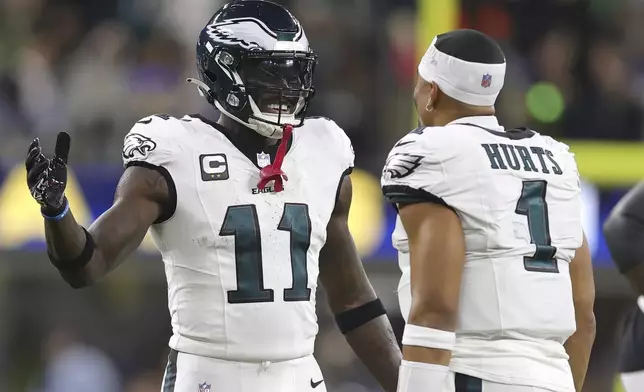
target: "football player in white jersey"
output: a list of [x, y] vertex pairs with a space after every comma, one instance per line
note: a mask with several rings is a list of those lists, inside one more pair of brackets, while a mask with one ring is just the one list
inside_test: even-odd
[[624, 196], [615, 207], [605, 222], [604, 229], [605, 238], [615, 264], [621, 273], [625, 276], [640, 295], [635, 306], [628, 316], [622, 333], [619, 366], [620, 376], [624, 389], [628, 392], [644, 391], [644, 182], [641, 182]]
[[503, 52], [494, 40], [475, 30], [456, 30], [435, 37], [419, 66], [415, 100], [422, 126], [401, 139], [390, 152], [383, 173], [382, 183], [385, 196], [397, 208], [399, 217], [393, 236], [402, 274], [399, 289], [401, 311], [407, 322], [403, 337], [403, 356], [398, 387], [398, 392], [442, 391], [493, 392], [553, 391], [570, 392], [581, 390], [594, 337], [594, 287], [591, 262], [581, 223], [581, 193], [576, 163], [567, 146], [526, 128], [506, 129], [495, 118], [494, 104], [504, 82], [506, 64]]
[[299, 22], [283, 7], [267, 1], [234, 1], [217, 12], [200, 34], [197, 46], [198, 79], [191, 79], [205, 98], [223, 114], [216, 123], [199, 114], [180, 118], [157, 114], [139, 121], [125, 138], [123, 157], [126, 169], [119, 183], [114, 204], [86, 230], [76, 222], [64, 194], [70, 135], [59, 134], [53, 159], [44, 157], [38, 139], [31, 144], [26, 162], [30, 192], [41, 205], [45, 221], [47, 248], [51, 260], [68, 283], [76, 288], [91, 285], [117, 266], [139, 245], [149, 229], [162, 256], [168, 281], [168, 300], [173, 332], [169, 345], [172, 349], [163, 384], [163, 391], [289, 392], [324, 391], [326, 387], [312, 352], [318, 328], [315, 308], [318, 277], [324, 287], [337, 322], [352, 348], [387, 391], [395, 391], [401, 354], [386, 314], [367, 278], [346, 222], [353, 192], [349, 175], [355, 159], [349, 139], [331, 119], [303, 117], [314, 92], [312, 78], [317, 59]]

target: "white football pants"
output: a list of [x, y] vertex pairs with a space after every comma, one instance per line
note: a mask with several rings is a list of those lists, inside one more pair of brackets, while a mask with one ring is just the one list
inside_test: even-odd
[[450, 372], [447, 385], [443, 390], [443, 392], [551, 392], [553, 391], [535, 387], [504, 384], [496, 383], [461, 374], [457, 374]]
[[307, 357], [287, 361], [255, 363], [228, 361], [182, 353], [172, 350], [170, 354], [164, 377], [161, 392], [308, 392], [327, 392], [320, 368], [312, 355]]

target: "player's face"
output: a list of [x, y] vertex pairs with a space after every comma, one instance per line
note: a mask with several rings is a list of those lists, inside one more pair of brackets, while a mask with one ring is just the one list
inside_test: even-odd
[[433, 126], [434, 108], [437, 89], [436, 84], [425, 81], [422, 77], [418, 76], [414, 92], [414, 98], [417, 111], [421, 125], [426, 126]]
[[241, 75], [248, 90], [262, 112], [276, 114], [296, 114], [302, 99], [309, 95], [312, 84], [313, 64], [310, 60], [289, 58], [283, 59], [250, 59], [242, 62]]

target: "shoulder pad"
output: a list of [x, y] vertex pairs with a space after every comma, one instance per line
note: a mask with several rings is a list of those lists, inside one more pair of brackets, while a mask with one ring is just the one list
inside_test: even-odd
[[423, 155], [428, 155], [428, 159], [436, 159], [443, 160], [453, 155], [459, 150], [462, 143], [456, 143], [454, 140], [452, 130], [449, 130], [445, 127], [419, 127], [402, 137], [393, 147], [390, 153], [390, 157], [398, 153], [403, 153]]
[[147, 117], [137, 122], [128, 133], [124, 139], [122, 154], [123, 161], [125, 166], [129, 166], [133, 162], [146, 162], [158, 166], [162, 166], [168, 163], [170, 159], [181, 147], [179, 140], [177, 129], [177, 119], [168, 115], [161, 114]]
[[562, 142], [560, 142], [549, 136], [541, 135], [546, 143], [553, 148], [555, 148], [559, 150], [560, 151], [566, 152], [570, 152], [570, 147], [566, 144]]
[[388, 202], [395, 204], [400, 203], [411, 203], [423, 201], [445, 204], [444, 198], [448, 190], [446, 174], [446, 168], [452, 167], [459, 154], [461, 145], [455, 143], [445, 127], [426, 127], [416, 129], [405, 136], [398, 142], [394, 146], [389, 154], [383, 169], [381, 181], [383, 192]]
[[334, 121], [325, 117], [308, 117], [304, 126], [309, 129], [304, 131], [311, 134], [317, 146], [328, 146], [328, 151], [335, 151], [337, 157], [347, 169], [353, 168], [355, 156], [351, 141], [342, 128]]

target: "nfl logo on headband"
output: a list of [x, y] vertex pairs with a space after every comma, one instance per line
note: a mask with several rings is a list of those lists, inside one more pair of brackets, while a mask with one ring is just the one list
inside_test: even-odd
[[492, 76], [489, 74], [485, 74], [482, 76], [481, 85], [483, 88], [487, 88], [491, 86], [492, 80]]
[[492, 80], [492, 76], [489, 74], [485, 74], [482, 76], [481, 85], [483, 88], [487, 88], [491, 86]]
[[[435, 37], [427, 51], [418, 65], [418, 74], [425, 82], [435, 82], [444, 94], [464, 104], [475, 106], [493, 106], [503, 86], [504, 82], [506, 67], [505, 57], [501, 49], [495, 41], [481, 33], [473, 30], [455, 30]], [[475, 52], [468, 49], [477, 46], [483, 45], [486, 49], [474, 56]]]

